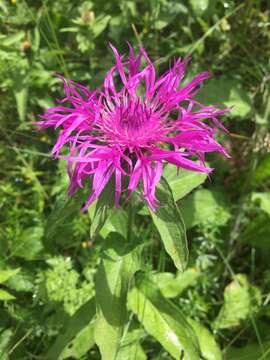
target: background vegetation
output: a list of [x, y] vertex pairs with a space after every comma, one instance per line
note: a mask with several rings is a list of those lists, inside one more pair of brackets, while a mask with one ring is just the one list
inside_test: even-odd
[[[55, 72], [94, 88], [100, 84], [106, 71], [114, 61], [108, 46], [110, 40], [122, 53], [127, 51], [126, 40], [138, 47], [142, 43], [153, 59], [160, 59], [159, 70], [166, 68], [173, 57], [192, 55], [193, 60], [189, 68], [188, 77], [201, 70], [211, 70], [213, 77], [202, 90], [199, 98], [209, 104], [223, 104], [234, 107], [224, 123], [232, 135], [222, 139], [232, 158], [228, 161], [216, 156], [207, 159], [217, 169], [211, 181], [202, 177], [194, 177], [185, 172], [179, 177], [172, 175], [168, 180], [185, 219], [190, 252], [188, 268], [183, 274], [176, 272], [174, 264], [165, 251], [150, 217], [142, 208], [135, 219], [138, 239], [142, 240], [141, 263], [152, 279], [149, 290], [153, 284], [160, 289], [158, 300], [167, 312], [172, 310], [177, 323], [181, 312], [200, 336], [200, 345], [204, 359], [214, 360], [222, 358], [232, 360], [270, 359], [270, 271], [269, 267], [270, 245], [270, 175], [269, 132], [270, 110], [269, 90], [270, 52], [270, 13], [267, 1], [257, 0], [148, 0], [100, 0], [86, 1], [64, 0], [0, 0], [0, 155], [1, 159], [0, 178], [1, 208], [0, 223], [0, 359], [101, 359], [93, 334], [93, 309], [94, 281], [103, 284], [102, 274], [95, 273], [106, 244], [106, 237], [115, 237], [120, 247], [127, 232], [127, 215], [125, 207], [119, 213], [120, 219], [112, 214], [102, 228], [96, 226], [92, 208], [88, 213], [80, 214], [78, 205], [64, 196], [68, 181], [64, 162], [51, 161], [49, 153], [56, 136], [50, 132], [37, 133], [31, 123], [62, 94], [62, 85], [54, 76]], [[139, 296], [136, 289], [129, 294], [128, 324], [125, 329], [117, 359], [175, 359], [173, 346], [165, 340], [167, 330], [151, 302], [143, 318], [137, 309]], [[105, 331], [98, 342], [106, 342], [109, 349], [113, 334]], [[196, 188], [183, 198], [186, 185]], [[106, 291], [99, 287], [97, 297]]]

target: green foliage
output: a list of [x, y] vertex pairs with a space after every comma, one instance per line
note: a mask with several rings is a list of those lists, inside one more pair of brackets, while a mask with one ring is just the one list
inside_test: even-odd
[[165, 179], [162, 179], [157, 187], [156, 195], [160, 205], [156, 212], [151, 212], [152, 219], [160, 234], [163, 243], [166, 250], [173, 260], [175, 265], [178, 269], [182, 271], [185, 269], [188, 259], [188, 251], [185, 227], [182, 217], [178, 208], [174, 201], [172, 193], [170, 188], [168, 184]]
[[[270, 358], [269, 318], [270, 290], [269, 262], [270, 238], [269, 215], [270, 164], [269, 145], [270, 104], [269, 98], [270, 16], [266, 1], [168, 0], [108, 0], [77, 1], [72, 0], [44, 1], [0, 0], [0, 162], [0, 358], [13, 360], [44, 359], [77, 359], [106, 360], [115, 355], [115, 360], [178, 359], [192, 359], [264, 360]], [[174, 57], [193, 55], [185, 83], [194, 74], [207, 69], [213, 74], [198, 93], [197, 100], [222, 107], [231, 107], [231, 112], [224, 117], [230, 136], [217, 135], [232, 157], [225, 161], [219, 156], [208, 156], [206, 161], [217, 170], [209, 178], [205, 175], [165, 166], [164, 179], [157, 191], [161, 207], [152, 215], [135, 194], [128, 205], [116, 210], [113, 205], [113, 182], [108, 184], [106, 191], [86, 213], [80, 212], [91, 184], [85, 183], [85, 191], [78, 191], [72, 198], [67, 195], [68, 179], [65, 163], [50, 160], [50, 150], [56, 138], [52, 131], [35, 132], [32, 125], [43, 111], [63, 95], [62, 84], [53, 74], [60, 73], [93, 89], [100, 84], [113, 59], [107, 45], [110, 41], [123, 52], [127, 52], [126, 39], [137, 48], [142, 44], [156, 63], [158, 73], [162, 73]]]

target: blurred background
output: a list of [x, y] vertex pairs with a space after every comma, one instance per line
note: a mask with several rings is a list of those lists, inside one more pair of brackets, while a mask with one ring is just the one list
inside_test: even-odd
[[[269, 86], [270, 74], [270, 15], [269, 2], [261, 0], [182, 0], [100, 0], [86, 1], [64, 0], [0, 0], [0, 155], [1, 159], [0, 178], [0, 359], [37, 359], [46, 354], [45, 359], [99, 359], [100, 355], [93, 342], [93, 334], [85, 328], [70, 342], [56, 342], [59, 332], [70, 317], [93, 296], [94, 290], [93, 280], [103, 240], [111, 230], [120, 231], [127, 224], [111, 219], [93, 242], [89, 235], [91, 212], [79, 215], [79, 208], [63, 214], [63, 204], [50, 216], [56, 202], [65, 194], [68, 182], [64, 162], [50, 160], [50, 150], [57, 136], [52, 131], [36, 132], [32, 124], [46, 108], [54, 104], [56, 98], [62, 97], [62, 84], [53, 74], [59, 73], [92, 89], [100, 85], [104, 75], [113, 63], [113, 57], [108, 45], [110, 41], [123, 53], [127, 52], [127, 40], [136, 48], [143, 45], [153, 60], [159, 60], [157, 67], [159, 74], [168, 67], [173, 58], [192, 55], [187, 78], [203, 70], [209, 70], [213, 76], [200, 92], [198, 99], [206, 104], [232, 106], [232, 111], [224, 119], [231, 136], [221, 134], [220, 139], [231, 155], [229, 161], [215, 155], [208, 158], [210, 165], [217, 169], [212, 178], [179, 202], [187, 227], [190, 252], [190, 264], [184, 279], [171, 297], [184, 313], [211, 329], [223, 352], [224, 359], [237, 360], [270, 359], [270, 270], [269, 266], [270, 246], [270, 136], [269, 132], [270, 110]], [[141, 214], [138, 226], [140, 236], [146, 238], [145, 265], [151, 271], [175, 273], [174, 265], [166, 254], [148, 216]], [[141, 333], [141, 344], [147, 359], [172, 359], [152, 337]]]

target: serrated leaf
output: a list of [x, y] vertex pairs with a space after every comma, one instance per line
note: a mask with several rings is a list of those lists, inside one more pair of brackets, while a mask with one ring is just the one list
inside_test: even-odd
[[163, 177], [165, 178], [168, 183], [170, 187], [175, 201], [177, 201], [185, 196], [189, 193], [195, 188], [202, 184], [207, 178], [207, 174], [190, 171], [184, 169], [178, 170], [175, 166], [168, 164], [165, 168], [163, 173]]
[[127, 294], [133, 274], [138, 270], [139, 266], [138, 255], [136, 245], [131, 245], [120, 235], [112, 232], [106, 240], [106, 247], [102, 255], [102, 260], [100, 264], [95, 279], [97, 311], [97, 319], [95, 327], [95, 339], [100, 351], [102, 358], [108, 360], [115, 359], [121, 346], [121, 342], [126, 321], [127, 313], [126, 304]]
[[161, 292], [155, 284], [143, 273], [137, 273], [135, 277], [136, 281], [136, 285], [131, 291], [128, 296], [128, 303], [129, 307], [136, 315], [146, 331], [156, 339], [164, 348], [175, 359], [196, 360], [200, 360], [199, 345], [196, 336], [188, 323], [180, 311], [178, 307], [162, 296]]
[[199, 342], [200, 350], [204, 360], [222, 360], [222, 354], [220, 349], [214, 337], [210, 332], [208, 329], [192, 319], [188, 318], [187, 320], [188, 322], [191, 326], [197, 336]]
[[4, 270], [0, 270], [0, 284], [4, 283], [6, 281], [10, 278], [17, 274], [20, 270], [20, 268], [16, 268], [18, 269], [10, 269]]
[[155, 212], [151, 211], [150, 212], [155, 225], [161, 237], [161, 239], [167, 252], [172, 259], [177, 269], [184, 271], [187, 264], [188, 258], [188, 249], [186, 236], [185, 225], [179, 210], [175, 202], [174, 201], [172, 193], [168, 184], [166, 180], [162, 178], [156, 190], [156, 195], [159, 202], [159, 206]]
[[7, 291], [2, 289], [0, 289], [0, 301], [13, 300], [15, 299], [15, 297]]
[[95, 315], [95, 299], [91, 298], [90, 300], [79, 308], [73, 316], [68, 319], [67, 323], [63, 326], [62, 330], [56, 339], [54, 343], [51, 348], [46, 355], [46, 359], [51, 360], [58, 359], [61, 354], [65, 354], [67, 347], [71, 344], [75, 344], [77, 340], [77, 336], [82, 336], [82, 331], [88, 328]]

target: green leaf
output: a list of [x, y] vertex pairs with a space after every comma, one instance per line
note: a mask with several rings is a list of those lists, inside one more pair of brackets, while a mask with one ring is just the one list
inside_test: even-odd
[[196, 190], [193, 194], [182, 200], [181, 206], [183, 218], [187, 228], [188, 229], [196, 225], [221, 226], [226, 224], [230, 217], [230, 213], [228, 209], [227, 198], [220, 192], [207, 190], [207, 189]]
[[269, 249], [270, 247], [270, 234], [269, 219], [269, 215], [263, 213], [252, 220], [252, 221], [248, 222], [247, 226], [246, 227], [241, 234], [240, 239], [242, 242], [250, 245], [256, 247], [264, 249]]
[[251, 183], [251, 185], [255, 188], [266, 184], [264, 183], [269, 182], [270, 176], [270, 154], [266, 154], [261, 160], [257, 166], [252, 176]]
[[138, 252], [139, 247], [134, 244], [132, 246], [120, 235], [112, 232], [106, 240], [106, 247], [102, 256], [102, 260], [100, 264], [95, 278], [96, 292], [97, 314], [98, 315], [95, 327], [95, 339], [101, 353], [102, 359], [110, 360], [115, 358], [121, 346], [121, 342], [126, 321], [127, 313], [126, 304], [127, 294], [133, 274], [139, 269]]
[[246, 320], [252, 314], [257, 311], [261, 303], [261, 293], [259, 288], [249, 284], [246, 275], [242, 274], [237, 274], [232, 282], [225, 288], [224, 295], [224, 304], [221, 309], [213, 325], [217, 329], [221, 329], [232, 328], [240, 325], [241, 321]]
[[207, 82], [207, 85], [201, 89], [199, 93], [196, 97], [196, 99], [206, 105], [215, 105], [222, 104], [228, 107], [233, 107], [230, 114], [235, 117], [244, 118], [248, 116], [251, 111], [252, 107], [252, 103], [249, 95], [247, 91], [242, 88], [241, 84], [238, 79], [233, 79], [222, 76], [222, 77], [213, 79]]
[[83, 355], [84, 355], [93, 347], [95, 343], [94, 336], [94, 322], [91, 322], [91, 323], [78, 333], [74, 339], [68, 344], [66, 346], [63, 351], [59, 357], [59, 360], [74, 358], [75, 359], [81, 359]]
[[114, 183], [111, 179], [99, 197], [96, 204], [94, 214], [92, 220], [91, 218], [90, 237], [93, 238], [97, 236], [107, 220], [111, 214], [111, 211], [113, 207], [114, 201]]
[[49, 250], [53, 252], [55, 251], [55, 244], [56, 240], [64, 234], [67, 228], [70, 233], [70, 224], [73, 219], [80, 214], [80, 209], [82, 208], [85, 197], [85, 193], [82, 191], [78, 191], [75, 195], [69, 196], [66, 194], [59, 196], [56, 201], [53, 209], [48, 218], [45, 228], [44, 235], [45, 239], [44, 246]]
[[14, 300], [15, 298], [15, 297], [5, 290], [1, 289], [0, 290], [0, 300], [4, 301], [9, 300]]
[[[95, 299], [91, 298], [90, 300], [79, 308], [73, 316], [68, 319], [67, 323], [63, 326], [62, 330], [55, 341], [51, 348], [46, 355], [46, 359], [50, 360], [54, 360], [59, 358], [60, 356], [64, 356], [66, 351], [69, 346], [74, 349], [76, 349], [81, 340], [87, 338], [89, 342], [88, 346], [93, 345], [91, 334], [92, 325], [91, 322], [95, 315]], [[65, 357], [61, 358], [64, 359]]]
[[26, 85], [22, 84], [20, 85], [16, 85], [14, 88], [14, 94], [17, 106], [17, 110], [19, 117], [20, 121], [24, 122], [26, 118], [27, 108], [28, 92], [28, 88]]
[[118, 208], [108, 219], [108, 220], [103, 227], [100, 232], [100, 235], [104, 238], [106, 238], [110, 232], [116, 232], [120, 234], [124, 237], [125, 237], [127, 233], [128, 221], [128, 217], [126, 211], [125, 212], [122, 208]]
[[189, 193], [195, 188], [202, 184], [205, 180], [207, 178], [207, 174], [203, 173], [198, 173], [193, 171], [189, 171], [184, 169], [178, 170], [174, 165], [168, 164], [165, 168], [163, 173], [163, 177], [165, 178], [168, 183], [170, 187], [175, 201], [177, 201], [185, 196]]
[[196, 360], [200, 360], [199, 347], [196, 336], [188, 323], [180, 311], [178, 307], [165, 298], [163, 296], [157, 286], [148, 278], [142, 272], [135, 275], [136, 281], [136, 285], [129, 294], [128, 299], [129, 308], [134, 312], [148, 333], [161, 343], [165, 350], [169, 352], [174, 359]]
[[205, 14], [211, 15], [209, 13], [211, 12], [212, 14], [213, 9], [214, 9], [217, 2], [217, 0], [189, 0], [190, 3], [195, 15], [200, 16], [201, 16]]
[[7, 360], [8, 358], [8, 353], [7, 355], [9, 344], [14, 334], [14, 330], [12, 329], [6, 329], [0, 333], [0, 358], [3, 360]]
[[43, 233], [43, 227], [39, 226], [35, 226], [24, 229], [21, 234], [16, 240], [14, 243], [12, 256], [15, 256], [23, 258], [27, 260], [33, 260], [39, 257], [40, 254], [43, 249], [42, 241]]
[[35, 274], [29, 273], [31, 272], [20, 271], [20, 272], [16, 274], [9, 279], [8, 278], [7, 285], [8, 287], [17, 291], [29, 292], [33, 292], [34, 290], [34, 288]]
[[270, 360], [270, 341], [267, 341], [262, 343], [262, 347], [257, 343], [250, 344], [240, 348], [234, 348], [232, 347], [227, 350], [225, 354], [225, 359], [228, 360]]
[[270, 214], [270, 194], [265, 192], [255, 192], [251, 194], [251, 200], [255, 202], [259, 202], [261, 209], [267, 213], [269, 216]]
[[179, 270], [184, 271], [187, 264], [188, 258], [188, 249], [186, 236], [185, 225], [179, 210], [175, 202], [174, 201], [172, 193], [168, 184], [166, 180], [162, 178], [156, 190], [158, 202], [160, 203], [158, 209], [154, 212], [150, 211], [154, 223], [158, 230], [165, 248], [167, 252], [173, 260], [175, 265]]
[[6, 281], [10, 278], [17, 274], [20, 270], [20, 268], [18, 268], [16, 269], [0, 270], [0, 284], [4, 283]]
[[153, 280], [158, 286], [163, 295], [167, 298], [173, 298], [180, 295], [187, 287], [195, 283], [197, 279], [202, 275], [199, 270], [195, 268], [190, 268], [181, 273], [181, 272], [175, 276], [174, 274], [170, 273], [156, 273], [151, 276]]
[[222, 354], [220, 349], [213, 336], [208, 329], [197, 322], [191, 319], [187, 319], [189, 324], [190, 324], [198, 338], [200, 349], [204, 360], [222, 360]]
[[141, 346], [139, 342], [142, 336], [145, 334], [143, 330], [139, 329], [135, 329], [127, 333], [122, 342], [121, 348], [120, 349], [117, 355], [115, 360], [145, 360], [148, 358], [147, 357]]

